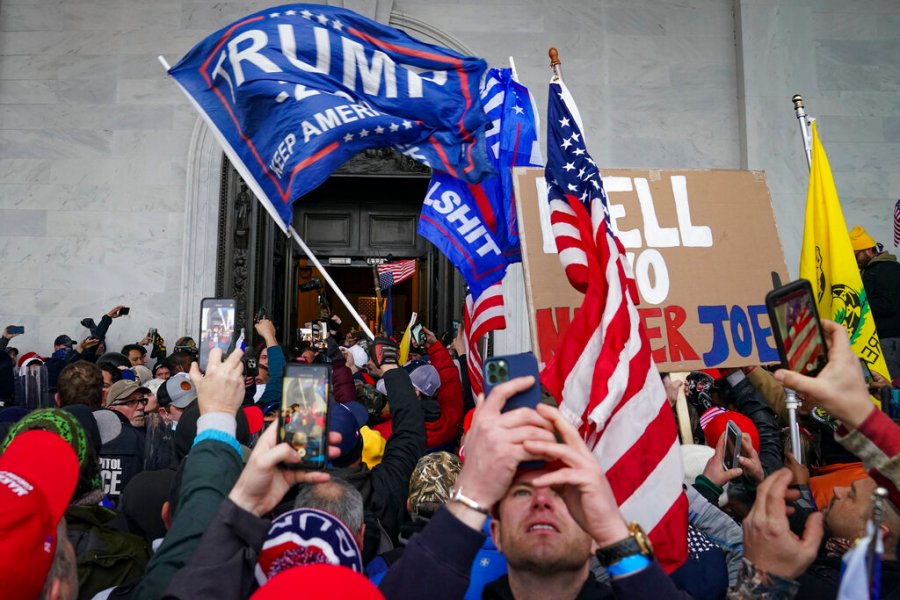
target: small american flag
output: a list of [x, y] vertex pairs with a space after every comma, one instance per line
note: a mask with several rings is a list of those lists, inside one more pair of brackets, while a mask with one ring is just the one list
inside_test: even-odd
[[380, 289], [385, 290], [390, 288], [411, 277], [416, 271], [417, 263], [416, 259], [409, 259], [390, 263], [384, 263], [377, 266], [377, 271], [379, 279], [379, 285]]
[[473, 300], [471, 293], [467, 295], [464, 319], [464, 333], [469, 381], [475, 396], [483, 392], [483, 382], [482, 359], [480, 352], [479, 343], [482, 337], [491, 331], [506, 328], [506, 323], [501, 283], [496, 283], [484, 291], [477, 300]]
[[578, 428], [606, 474], [625, 519], [638, 522], [649, 534], [661, 565], [670, 573], [687, 559], [687, 499], [682, 490], [682, 463], [675, 422], [636, 309], [638, 298], [624, 249], [609, 227], [607, 200], [598, 168], [586, 150], [580, 116], [568, 90], [560, 80], [551, 81], [549, 93], [546, 177], [552, 228], [563, 267], [571, 284], [586, 295], [553, 355], [542, 372], [542, 382], [560, 403], [561, 413]]

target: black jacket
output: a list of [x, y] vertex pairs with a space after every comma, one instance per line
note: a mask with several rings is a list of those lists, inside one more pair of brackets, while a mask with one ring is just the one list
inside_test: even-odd
[[868, 301], [871, 308], [879, 338], [900, 338], [900, 265], [895, 256], [887, 252], [883, 252], [870, 261], [868, 265], [862, 270], [862, 279]]
[[408, 373], [402, 368], [389, 370], [384, 377], [391, 410], [393, 426], [392, 433], [387, 442], [381, 463], [371, 470], [361, 461], [358, 465], [332, 470], [333, 475], [345, 479], [360, 491], [364, 501], [365, 510], [375, 515], [392, 540], [396, 543], [406, 509], [409, 479], [419, 458], [425, 453], [426, 437], [423, 412]]

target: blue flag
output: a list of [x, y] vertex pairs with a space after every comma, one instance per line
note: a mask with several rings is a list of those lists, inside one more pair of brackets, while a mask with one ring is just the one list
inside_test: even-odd
[[541, 162], [537, 141], [536, 113], [528, 89], [513, 80], [511, 69], [491, 69], [488, 73], [482, 95], [485, 113], [491, 123], [485, 135], [491, 162], [498, 174], [484, 179], [481, 183], [472, 184], [437, 170], [433, 173], [418, 225], [418, 233], [437, 246], [460, 271], [476, 299], [486, 288], [503, 279], [507, 265], [521, 260], [521, 255], [512, 183], [512, 166], [539, 166]]
[[340, 164], [366, 148], [390, 146], [429, 166], [475, 183], [492, 172], [483, 144], [484, 115], [477, 96], [479, 82], [486, 68], [485, 61], [421, 42], [396, 29], [372, 21], [348, 10], [327, 6], [298, 4], [272, 8], [249, 16], [218, 31], [197, 45], [169, 71], [212, 127], [235, 166], [270, 212], [276, 211], [285, 227], [291, 225], [291, 203], [321, 184]]

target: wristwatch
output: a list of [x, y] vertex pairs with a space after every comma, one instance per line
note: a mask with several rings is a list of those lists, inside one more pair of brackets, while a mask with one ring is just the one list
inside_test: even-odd
[[654, 555], [652, 545], [649, 539], [642, 529], [636, 522], [631, 522], [628, 528], [630, 535], [626, 538], [609, 546], [604, 547], [597, 550], [596, 555], [600, 563], [603, 567], [607, 567], [620, 561], [625, 558], [635, 555], [641, 555], [652, 560]]

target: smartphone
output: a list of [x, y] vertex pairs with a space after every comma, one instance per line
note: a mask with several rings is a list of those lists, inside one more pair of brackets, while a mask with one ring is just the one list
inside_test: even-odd
[[740, 464], [739, 460], [741, 448], [742, 437], [742, 433], [740, 429], [734, 422], [729, 420], [725, 432], [725, 443], [723, 461], [723, 467], [726, 471], [733, 468], [739, 468]]
[[265, 308], [264, 307], [260, 307], [257, 312], [253, 321], [258, 323], [260, 320], [268, 318], [267, 317], [267, 312]]
[[452, 332], [454, 337], [458, 335], [459, 329], [459, 328], [461, 324], [459, 320], [453, 320], [452, 323]]
[[827, 346], [810, 283], [803, 278], [769, 292], [766, 297], [766, 303], [776, 343], [783, 367], [810, 376], [816, 376], [827, 364]]
[[19, 326], [11, 325], [6, 328], [7, 333], [11, 335], [17, 335], [25, 333], [25, 326]]
[[128, 315], [130, 311], [130, 307], [123, 307], [116, 313], [120, 316]]
[[871, 385], [873, 383], [874, 379], [868, 364], [864, 359], [860, 358], [859, 360], [861, 368], [865, 381], [867, 385]]
[[253, 358], [243, 357], [244, 375], [246, 377], [257, 377], [259, 373], [259, 369], [257, 360]]
[[491, 357], [485, 360], [483, 367], [485, 397], [497, 385], [518, 377], [532, 375], [537, 382], [532, 387], [511, 397], [503, 407], [502, 412], [524, 407], [535, 409], [541, 401], [540, 374], [536, 357], [530, 352], [520, 354]]
[[423, 346], [425, 337], [424, 334], [422, 324], [418, 324], [413, 327], [411, 331], [412, 339], [418, 346]]
[[324, 469], [327, 463], [328, 409], [330, 372], [328, 366], [289, 363], [285, 365], [283, 381], [281, 407], [278, 424], [278, 442], [288, 442], [301, 457], [299, 464], [283, 465], [288, 468], [315, 469]]
[[232, 298], [204, 298], [201, 302], [201, 309], [198, 364], [201, 371], [205, 371], [207, 365], [210, 352], [213, 348], [219, 348], [225, 353], [230, 352], [235, 330], [236, 300]]

